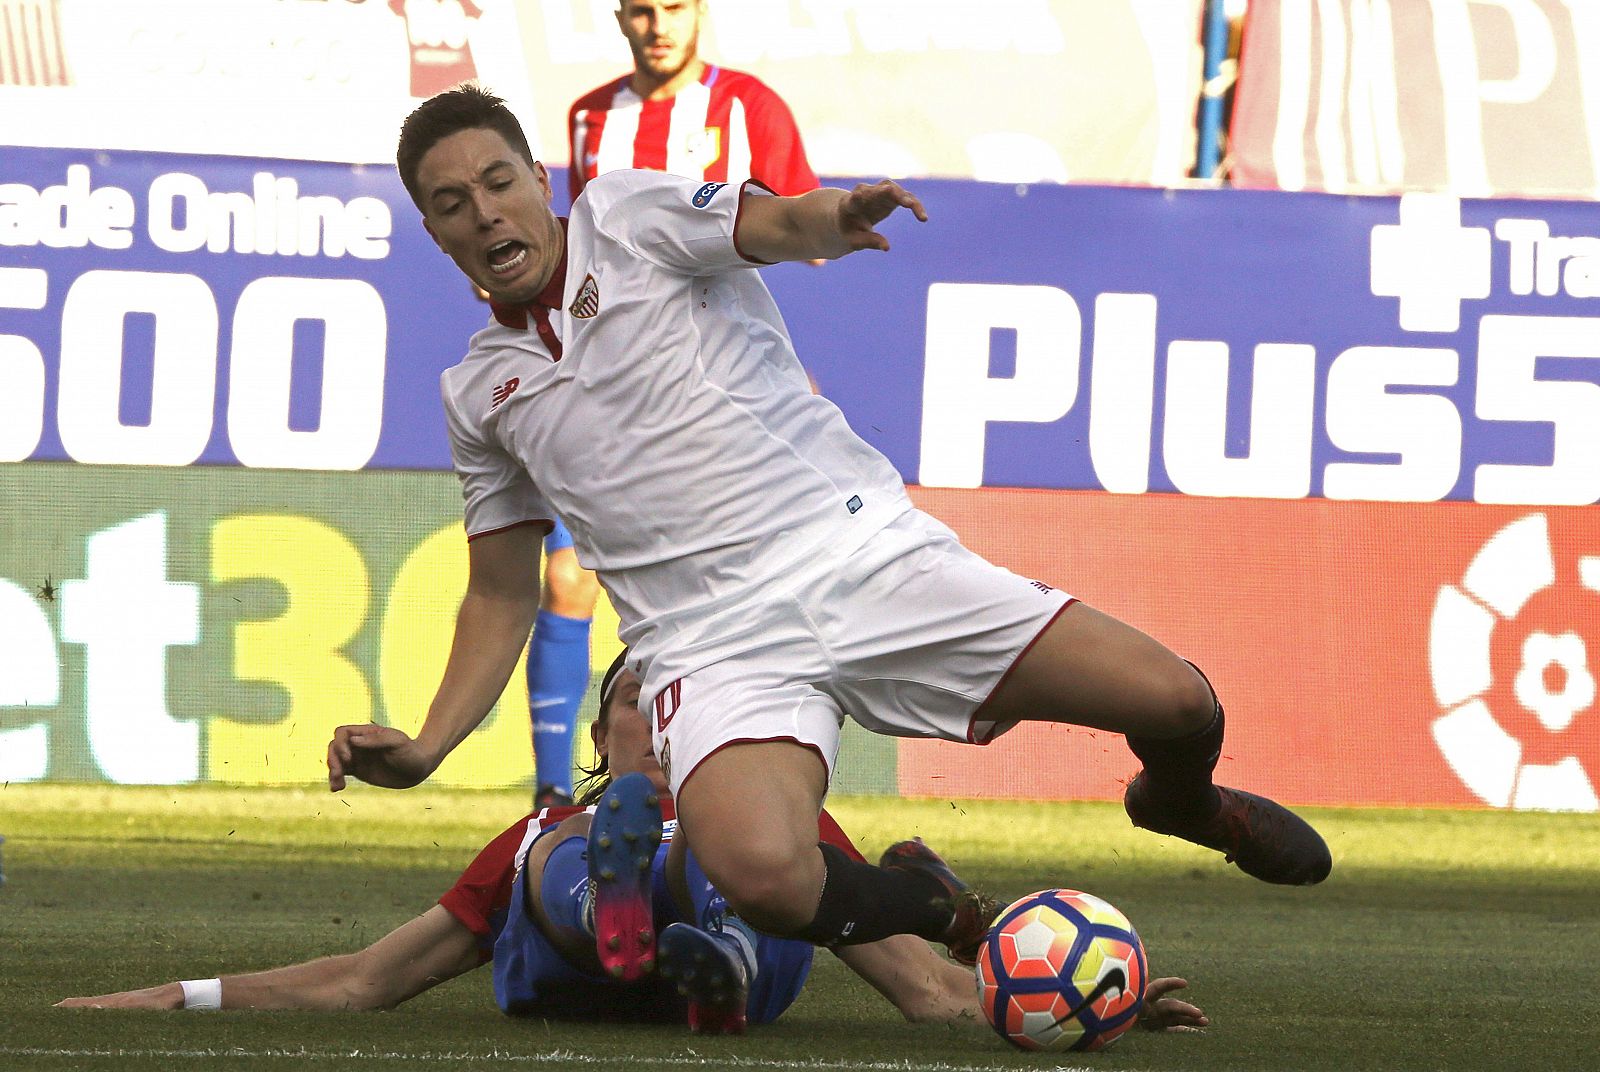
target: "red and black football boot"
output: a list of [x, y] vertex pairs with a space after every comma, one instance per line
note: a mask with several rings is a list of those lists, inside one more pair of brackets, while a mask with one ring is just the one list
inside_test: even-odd
[[535, 811], [543, 810], [548, 808], [572, 806], [574, 802], [572, 794], [567, 790], [555, 785], [543, 785], [536, 792], [533, 799], [533, 806]]
[[974, 965], [984, 938], [1002, 906], [988, 895], [972, 889], [958, 877], [940, 856], [918, 837], [891, 845], [880, 858], [879, 867], [919, 874], [937, 883], [953, 912], [952, 920], [941, 939], [951, 958], [964, 965]]
[[1215, 813], [1200, 819], [1163, 808], [1149, 791], [1143, 771], [1128, 784], [1124, 797], [1124, 807], [1134, 826], [1162, 834], [1171, 835], [1220, 852], [1248, 875], [1266, 882], [1290, 885], [1309, 885], [1322, 882], [1331, 871], [1332, 859], [1324, 839], [1303, 819], [1272, 800], [1240, 790], [1217, 786], [1220, 804]]

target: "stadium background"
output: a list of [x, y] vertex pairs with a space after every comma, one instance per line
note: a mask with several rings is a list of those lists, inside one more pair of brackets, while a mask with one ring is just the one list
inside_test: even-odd
[[[818, 170], [835, 183], [885, 173], [915, 181], [933, 222], [893, 229], [894, 254], [766, 272], [818, 386], [901, 469], [917, 500], [984, 554], [1140, 625], [1207, 669], [1230, 706], [1229, 764], [1259, 790], [1292, 802], [1595, 809], [1600, 750], [1593, 653], [1600, 643], [1600, 323], [1588, 307], [1600, 291], [1600, 30], [1587, 6], [1554, 1], [1252, 0], [1239, 67], [1204, 43], [1202, 0], [1043, 0], [929, 5], [909, 21], [887, 3], [712, 0], [705, 55], [764, 77], [792, 104]], [[107, 0], [0, 0], [0, 727], [0, 780], [315, 785], [331, 727], [367, 717], [413, 727], [438, 677], [464, 579], [457, 485], [449, 467], [436, 381], [485, 312], [421, 229], [390, 164], [396, 126], [419, 97], [471, 76], [507, 95], [558, 172], [567, 102], [628, 65], [606, 1], [238, 0], [133, 5]], [[980, 753], [849, 735], [836, 788], [847, 793], [1112, 799], [1132, 764], [1121, 743], [1083, 730], [1020, 730]], [[502, 786], [527, 782], [527, 721], [520, 672], [496, 714], [435, 776], [445, 785]], [[1233, 105], [1220, 176], [1204, 165], [1218, 109]], [[601, 606], [595, 665], [614, 653], [614, 615]]]

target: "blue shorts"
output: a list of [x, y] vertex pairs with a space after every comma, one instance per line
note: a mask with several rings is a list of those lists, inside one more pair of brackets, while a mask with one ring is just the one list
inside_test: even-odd
[[574, 543], [573, 537], [562, 521], [558, 517], [554, 522], [552, 529], [545, 537], [543, 546], [546, 555], [561, 550], [573, 547]]
[[[524, 909], [526, 870], [518, 870], [505, 923], [493, 945], [493, 981], [497, 1005], [507, 1014], [590, 1020], [646, 1022], [683, 1022], [687, 1006], [674, 987], [653, 975], [629, 985], [575, 968], [562, 958]], [[747, 1020], [755, 1024], [772, 1022], [798, 998], [810, 969], [815, 948], [809, 943], [761, 935], [756, 947], [757, 973], [747, 1001]], [[658, 930], [680, 918], [666, 889], [664, 865], [668, 844], [661, 845], [653, 866], [655, 912]]]

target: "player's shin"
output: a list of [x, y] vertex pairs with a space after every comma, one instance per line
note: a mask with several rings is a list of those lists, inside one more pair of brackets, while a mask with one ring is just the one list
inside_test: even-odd
[[946, 890], [937, 882], [921, 874], [878, 867], [850, 859], [842, 850], [825, 842], [819, 844], [825, 864], [824, 884], [813, 920], [790, 936], [827, 947], [870, 943], [896, 934], [910, 933], [931, 941], [942, 941], [953, 920], [954, 909]]
[[1203, 817], [1215, 812], [1219, 799], [1213, 781], [1213, 773], [1220, 757], [1225, 725], [1224, 710], [1213, 692], [1211, 697], [1213, 713], [1208, 723], [1199, 730], [1178, 738], [1164, 739], [1130, 735], [1126, 738], [1130, 749], [1143, 765], [1143, 791], [1161, 811], [1177, 815]]
[[592, 901], [586, 856], [587, 840], [582, 834], [565, 838], [549, 855], [540, 878], [540, 894], [544, 915], [552, 929], [560, 933], [563, 940], [574, 945], [587, 945], [593, 941]]
[[589, 682], [590, 619], [569, 618], [541, 609], [537, 616], [528, 653], [527, 678], [537, 787], [547, 799], [535, 801], [540, 806], [563, 800], [570, 803], [572, 787], [572, 743], [578, 710]]

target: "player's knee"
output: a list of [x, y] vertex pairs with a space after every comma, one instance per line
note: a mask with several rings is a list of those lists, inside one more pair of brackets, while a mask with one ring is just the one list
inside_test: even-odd
[[1178, 662], [1165, 685], [1169, 691], [1168, 707], [1175, 721], [1181, 724], [1180, 734], [1198, 732], [1210, 724], [1214, 716], [1218, 701], [1207, 679], [1195, 666], [1186, 662]]
[[807, 846], [804, 854], [775, 841], [747, 847], [738, 860], [721, 879], [713, 880], [734, 913], [759, 929], [776, 934], [790, 933], [805, 925], [814, 913], [820, 885], [806, 854], [815, 855], [815, 845]]
[[556, 843], [573, 836], [587, 836], [592, 820], [592, 815], [587, 812], [580, 812], [566, 818], [556, 827], [555, 831], [543, 836]]
[[599, 584], [595, 574], [579, 565], [575, 554], [569, 550], [552, 554], [547, 561], [541, 599], [543, 609], [562, 616], [579, 619], [592, 617], [599, 593]]

